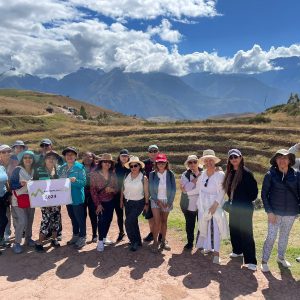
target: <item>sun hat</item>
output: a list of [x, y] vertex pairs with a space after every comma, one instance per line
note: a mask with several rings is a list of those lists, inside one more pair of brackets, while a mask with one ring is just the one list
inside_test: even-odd
[[228, 157], [232, 156], [230, 155], [242, 156], [242, 154], [240, 150], [236, 149], [232, 149], [228, 151]]
[[153, 149], [157, 150], [158, 152], [159, 149], [157, 145], [153, 144], [154, 145], [150, 145], [148, 148], [148, 152], [152, 150]]
[[166, 154], [162, 153], [159, 153], [156, 158], [155, 161], [156, 163], [161, 162], [168, 162], [168, 160]]
[[214, 160], [216, 164], [221, 161], [217, 156], [216, 158], [215, 152], [213, 150], [209, 149], [205, 150], [204, 149], [202, 157], [200, 158], [199, 159], [200, 164], [204, 165], [204, 160], [209, 158]]
[[135, 156], [131, 156], [128, 162], [123, 165], [128, 169], [130, 169], [130, 164], [135, 163], [141, 164], [139, 165], [143, 168], [145, 168], [145, 164], [141, 161], [140, 162], [139, 157]]
[[289, 158], [290, 164], [292, 167], [295, 163], [295, 158], [296, 160], [295, 154], [289, 152], [289, 151], [285, 149], [281, 149], [277, 151], [274, 156], [270, 159], [270, 163], [272, 166], [276, 166], [277, 165], [276, 160], [277, 157], [282, 156], [288, 156]]
[[34, 161], [36, 161], [36, 156], [33, 151], [29, 150], [25, 150], [25, 151], [20, 152], [17, 156], [19, 162], [21, 162], [23, 158], [25, 155], [29, 155], [32, 156]]
[[40, 142], [40, 146], [42, 146], [44, 144], [48, 145], [52, 145], [52, 141], [50, 139], [46, 138], [44, 139]]
[[25, 144], [24, 141], [20, 140], [16, 140], [12, 146], [10, 147], [13, 148], [17, 146], [23, 146], [26, 151], [28, 148]]
[[189, 155], [187, 159], [184, 163], [184, 165], [188, 170], [189, 168], [188, 163], [191, 161], [197, 161], [197, 165], [201, 167], [200, 168], [204, 167], [201, 165], [200, 165], [198, 157], [195, 155]]
[[47, 151], [45, 155], [45, 159], [49, 156], [55, 156], [57, 160], [58, 159], [60, 158], [60, 156], [56, 151], [52, 150], [48, 151]]
[[101, 163], [103, 161], [111, 161], [112, 163], [116, 163], [115, 162], [112, 157], [112, 155], [108, 153], [105, 153], [101, 155], [99, 159], [99, 163]]
[[124, 156], [126, 155], [129, 156], [129, 151], [126, 149], [122, 149], [119, 154], [121, 155], [125, 155]]
[[13, 150], [12, 149], [9, 145], [3, 144], [0, 146], [0, 152], [11, 150], [9, 151]]
[[77, 157], [78, 153], [78, 150], [74, 147], [69, 146], [71, 147], [66, 147], [62, 152], [63, 157], [64, 155], [65, 157], [66, 153], [71, 152], [75, 153]]

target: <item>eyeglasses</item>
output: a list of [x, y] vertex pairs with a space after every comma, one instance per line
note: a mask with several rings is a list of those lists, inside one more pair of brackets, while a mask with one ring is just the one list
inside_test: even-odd
[[111, 164], [113, 162], [104, 160], [101, 162], [104, 163]]
[[158, 153], [158, 150], [150, 150], [147, 152], [152, 153]]
[[30, 156], [24, 156], [23, 159], [27, 160], [28, 159], [32, 160], [34, 158]]
[[229, 160], [236, 159], [240, 157], [236, 155], [235, 155], [230, 155], [229, 158]]
[[199, 162], [195, 161], [189, 161], [188, 164], [197, 164]]
[[207, 187], [209, 179], [210, 178], [207, 178], [204, 184], [204, 187]]
[[139, 167], [139, 164], [136, 164], [128, 166], [130, 167], [130, 169]]
[[43, 148], [47, 148], [51, 146], [48, 144], [41, 144], [40, 147]]

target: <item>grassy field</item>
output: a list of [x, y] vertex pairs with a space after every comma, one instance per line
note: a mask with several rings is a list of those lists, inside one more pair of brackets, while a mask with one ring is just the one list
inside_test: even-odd
[[[190, 122], [158, 123], [149, 122], [132, 117], [129, 117], [65, 97], [26, 91], [0, 90], [0, 143], [11, 143], [17, 139], [25, 140], [31, 149], [38, 150], [39, 142], [42, 138], [48, 137], [52, 139], [56, 150], [61, 150], [66, 146], [75, 146], [82, 152], [88, 150], [100, 154], [106, 152], [110, 152], [116, 157], [120, 149], [125, 148], [144, 159], [148, 145], [153, 144], [158, 144], [161, 151], [166, 152], [169, 158], [171, 165], [177, 176], [184, 171], [183, 163], [189, 154], [201, 155], [203, 150], [209, 148], [214, 149], [216, 153], [222, 160], [220, 166], [225, 167], [227, 150], [234, 147], [241, 149], [248, 167], [253, 171], [260, 186], [265, 172], [269, 167], [269, 159], [279, 148], [288, 148], [299, 141], [300, 131], [300, 115], [293, 111], [289, 114], [281, 110], [269, 111], [260, 116], [241, 119]], [[287, 254], [287, 258], [293, 263], [292, 273], [295, 277], [300, 278], [300, 264], [294, 263], [295, 256], [300, 256], [300, 226], [298, 220], [293, 229]], [[260, 259], [262, 246], [266, 233], [266, 216], [263, 210], [255, 211], [254, 224], [258, 258]], [[179, 193], [177, 193], [175, 209], [170, 215], [169, 226], [178, 231], [178, 238], [184, 239], [184, 220], [178, 204], [179, 198]], [[61, 106], [71, 106], [79, 109], [82, 104], [91, 118], [87, 120], [79, 120], [63, 112]], [[230, 254], [230, 243], [226, 242], [221, 252]], [[270, 264], [273, 269], [278, 270], [274, 253]], [[48, 114], [45, 109], [50, 105], [54, 108], [54, 114]]]

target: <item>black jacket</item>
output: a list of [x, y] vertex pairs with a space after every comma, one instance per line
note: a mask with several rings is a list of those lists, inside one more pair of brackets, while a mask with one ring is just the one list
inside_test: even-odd
[[300, 182], [300, 175], [299, 171], [295, 171], [293, 168], [289, 168], [287, 174], [285, 175], [273, 166], [267, 173], [264, 178], [261, 195], [264, 205], [265, 211], [268, 213], [273, 213], [277, 215], [284, 216], [296, 216], [299, 212], [299, 204]]
[[[252, 202], [257, 199], [258, 191], [257, 183], [251, 171], [248, 169], [244, 167], [241, 181], [237, 186], [234, 192], [232, 201], [232, 205], [235, 206], [241, 206], [250, 208], [254, 208]], [[236, 171], [231, 171], [234, 172]]]
[[118, 191], [120, 192], [122, 188], [123, 183], [125, 176], [129, 174], [130, 173], [130, 169], [127, 169], [125, 166], [124, 168], [120, 162], [118, 162], [115, 167], [115, 172], [117, 176], [118, 184]]

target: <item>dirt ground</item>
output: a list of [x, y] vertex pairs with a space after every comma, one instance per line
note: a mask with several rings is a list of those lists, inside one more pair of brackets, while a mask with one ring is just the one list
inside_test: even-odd
[[[97, 244], [89, 244], [79, 251], [65, 244], [71, 235], [69, 219], [64, 208], [63, 213], [63, 240], [59, 249], [48, 248], [46, 253], [37, 253], [28, 247], [23, 254], [15, 255], [10, 248], [0, 256], [0, 299], [135, 299], [247, 299], [300, 299], [300, 282], [295, 280], [288, 271], [281, 274], [264, 274], [260, 271], [252, 272], [242, 267], [242, 260], [230, 260], [226, 257], [222, 257], [222, 264], [218, 266], [212, 264], [210, 255], [204, 256], [195, 250], [191, 252], [183, 251], [183, 243], [175, 238], [176, 234], [169, 232], [168, 239], [172, 250], [156, 254], [151, 253], [147, 243], [135, 253], [129, 251], [126, 238], [120, 243], [105, 247], [105, 251], [101, 254], [95, 250]], [[37, 239], [40, 217], [40, 212], [37, 208], [35, 217], [34, 236]], [[109, 238], [113, 240], [117, 237], [117, 228], [115, 219], [109, 233]], [[141, 224], [142, 236], [146, 235], [148, 231], [147, 224]], [[88, 226], [88, 236], [91, 237], [91, 230]]]

